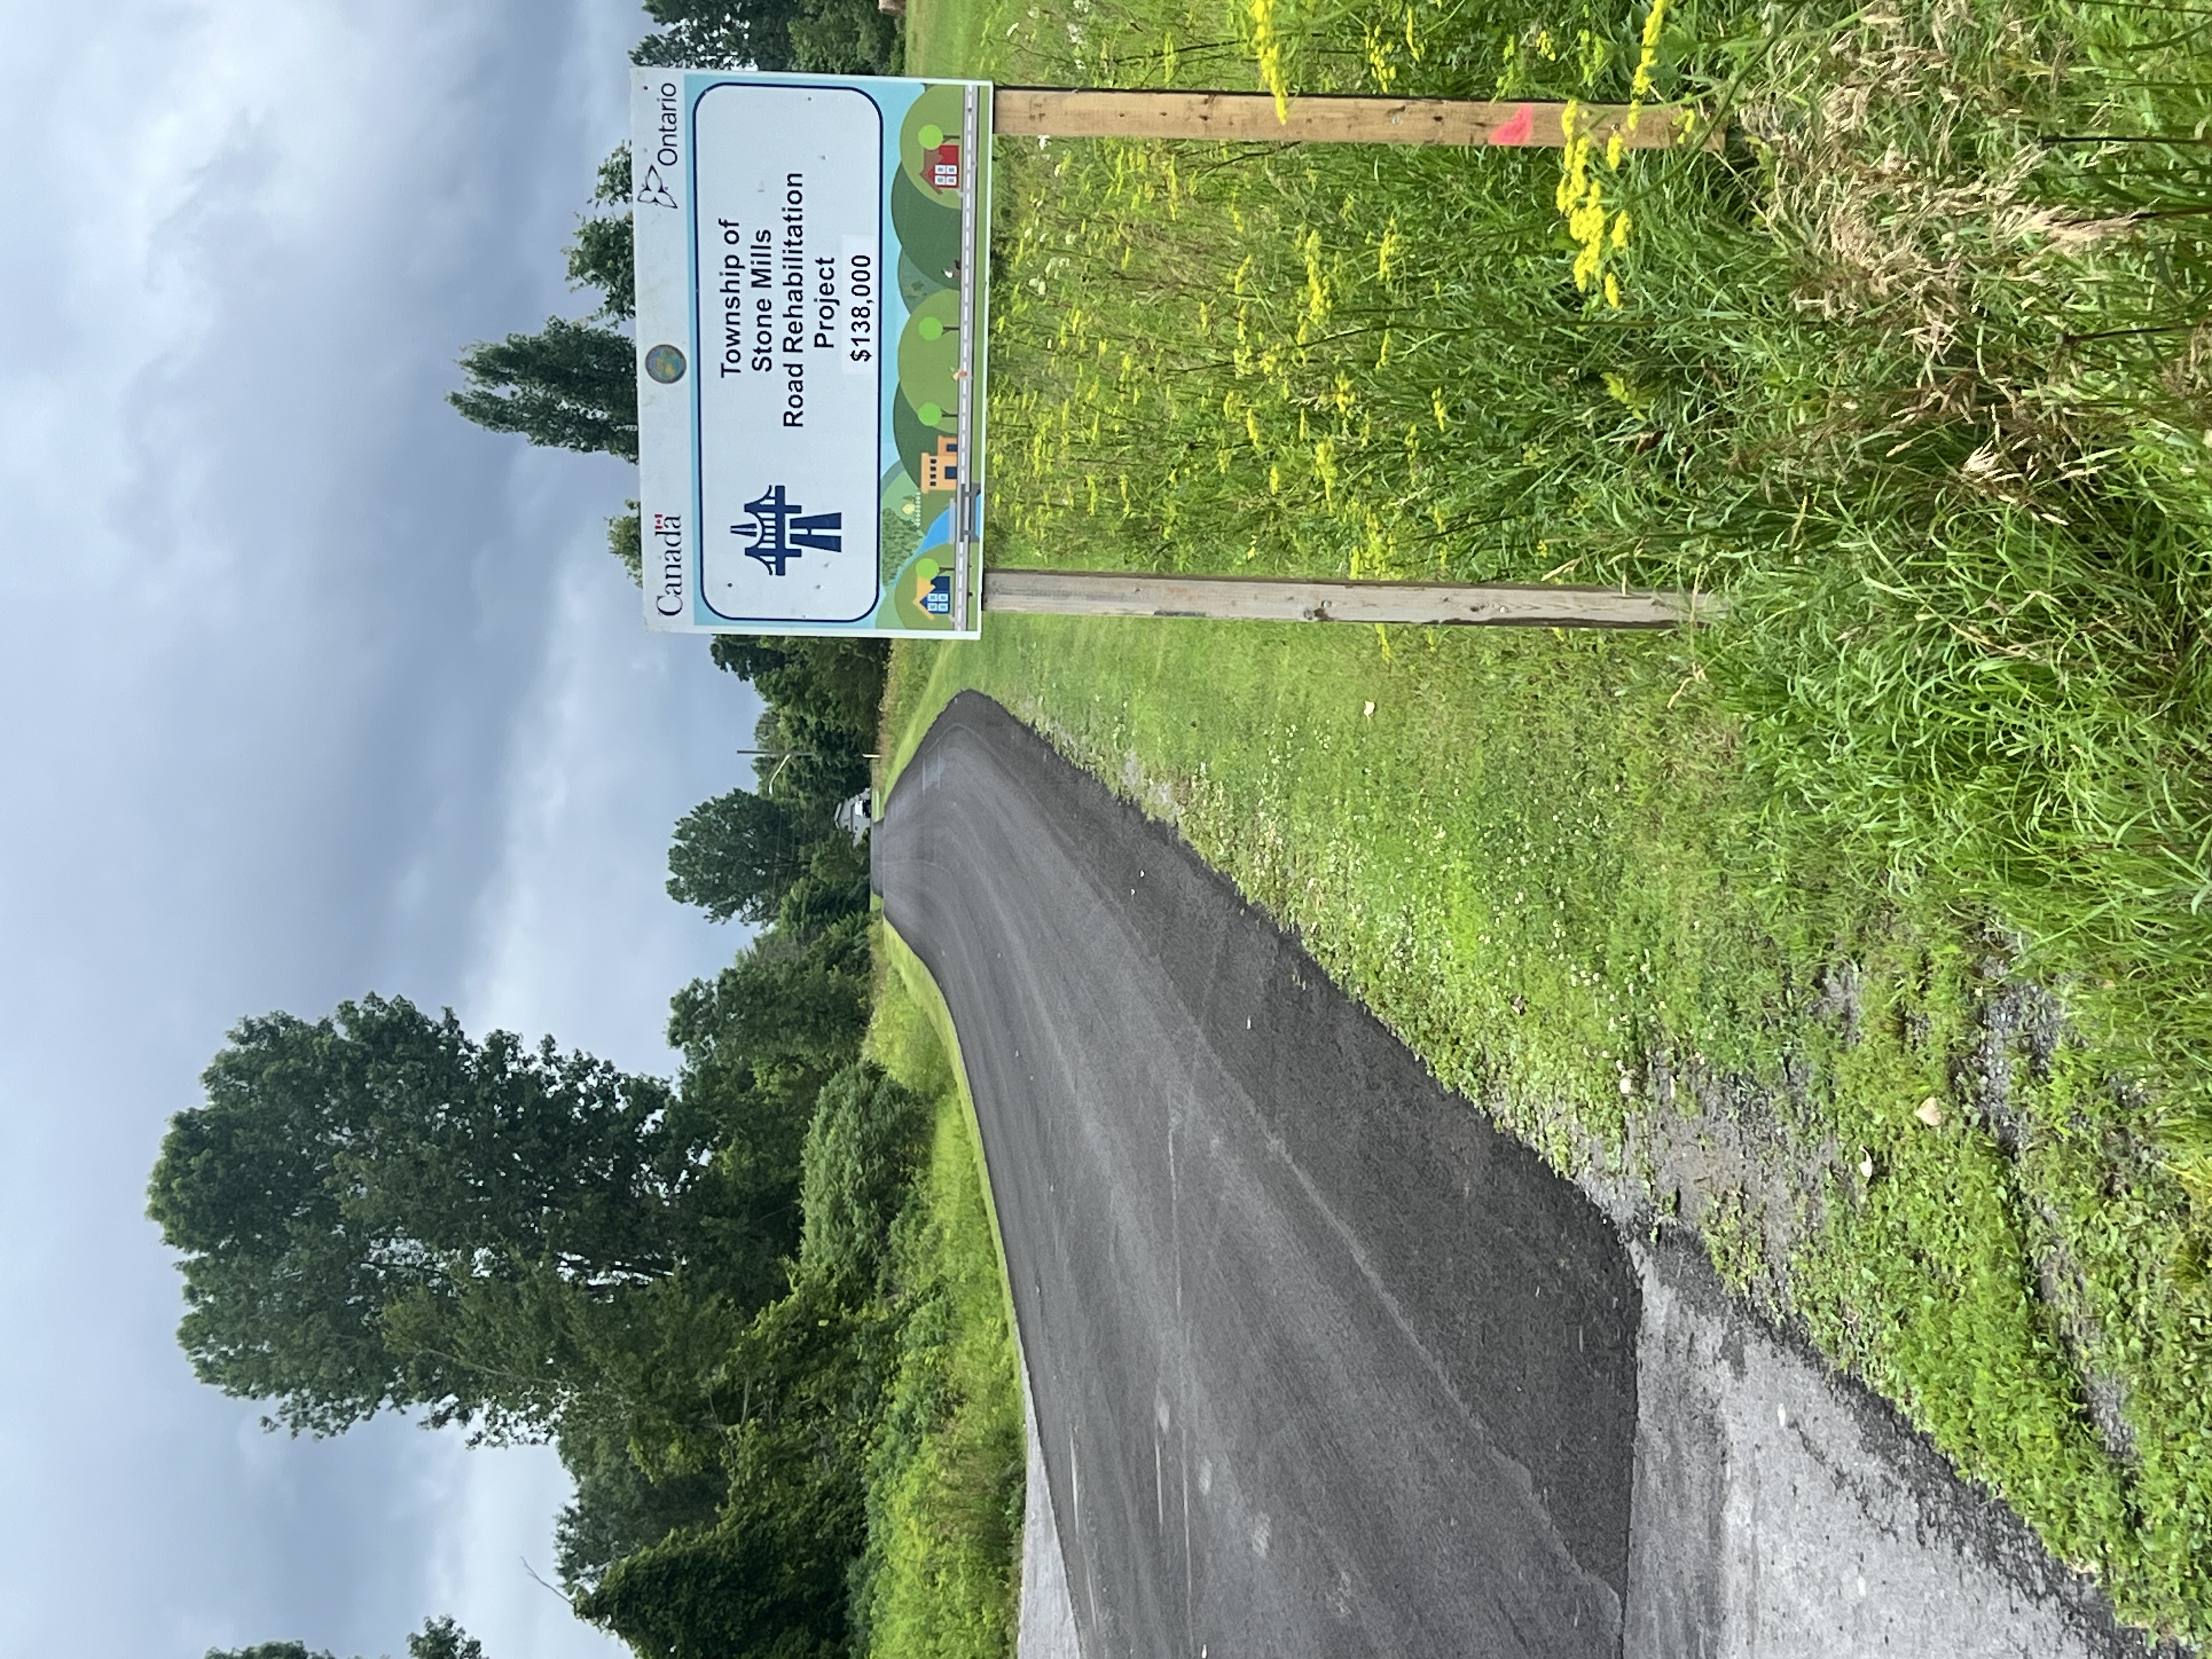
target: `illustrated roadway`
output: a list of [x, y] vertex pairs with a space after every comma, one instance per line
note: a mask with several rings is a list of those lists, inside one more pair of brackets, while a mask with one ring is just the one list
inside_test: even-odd
[[1173, 835], [1066, 763], [998, 706], [969, 692], [947, 708], [902, 774], [870, 840], [885, 917], [937, 978], [957, 1029], [1006, 1251], [1032, 1410], [1032, 1553], [1024, 1577], [1048, 1584], [1082, 1659], [1321, 1656], [1689, 1656], [2143, 1653], [2084, 1582], [2049, 1559], [2012, 1516], [1969, 1488], [1881, 1405], [1731, 1304], [1690, 1250], [1643, 1242], [1455, 1095]]

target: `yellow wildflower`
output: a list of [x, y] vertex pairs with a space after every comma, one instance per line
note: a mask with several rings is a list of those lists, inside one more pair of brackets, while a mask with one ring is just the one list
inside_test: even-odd
[[1642, 32], [1639, 57], [1632, 85], [1632, 102], [1649, 96], [1654, 89], [1652, 73], [1655, 67], [1664, 21], [1666, 0], [1653, 0]]
[[1246, 0], [1253, 32], [1253, 49], [1262, 81], [1274, 97], [1279, 122], [1287, 125], [1289, 92], [1286, 65], [1286, 46], [1279, 29], [1275, 0]]
[[1390, 220], [1378, 246], [1377, 258], [1377, 280], [1383, 283], [1389, 280], [1395, 262], [1402, 252], [1404, 244], [1398, 233], [1395, 215]]
[[1317, 230], [1310, 230], [1301, 245], [1307, 270], [1307, 289], [1308, 317], [1315, 324], [1327, 319], [1330, 310], [1326, 281], [1321, 264], [1322, 235]]
[[1339, 478], [1333, 440], [1325, 437], [1315, 444], [1314, 462], [1316, 472], [1322, 486], [1325, 501], [1332, 501]]

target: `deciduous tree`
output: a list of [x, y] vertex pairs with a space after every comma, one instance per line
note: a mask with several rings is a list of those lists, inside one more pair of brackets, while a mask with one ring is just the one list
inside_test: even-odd
[[434, 1019], [404, 1000], [368, 996], [313, 1024], [282, 1012], [242, 1021], [204, 1075], [206, 1103], [174, 1118], [152, 1176], [149, 1210], [182, 1259], [188, 1308], [179, 1337], [202, 1378], [231, 1393], [276, 1401], [276, 1416], [296, 1431], [337, 1432], [385, 1407], [426, 1407], [434, 1423], [483, 1417], [496, 1431], [545, 1429], [581, 1381], [594, 1348], [620, 1344], [625, 1292], [667, 1279], [690, 1255], [723, 1245], [731, 1192], [712, 1155], [715, 1121], [674, 1103], [666, 1085], [544, 1043], [533, 1049], [504, 1031], [472, 1042], [449, 1012]]
[[481, 1642], [467, 1635], [450, 1616], [427, 1620], [423, 1630], [407, 1638], [410, 1659], [487, 1659]]
[[567, 252], [567, 270], [571, 286], [595, 289], [602, 296], [596, 314], [619, 322], [635, 315], [635, 295], [634, 229], [632, 221], [632, 161], [627, 143], [611, 154], [600, 165], [592, 199], [596, 206], [619, 209], [619, 212], [586, 215], [581, 219]]
[[888, 647], [884, 641], [829, 636], [771, 638], [738, 635], [718, 635], [709, 648], [717, 665], [754, 684], [769, 704], [790, 715], [833, 723], [870, 750], [877, 727], [888, 663]]
[[801, 13], [797, 0], [646, 0], [645, 9], [664, 28], [641, 40], [632, 57], [641, 64], [686, 64], [711, 68], [786, 70], [795, 67], [791, 55], [790, 23]]
[[708, 1382], [720, 1402], [723, 1425], [715, 1443], [730, 1471], [728, 1499], [714, 1525], [681, 1529], [615, 1564], [577, 1608], [656, 1659], [723, 1659], [724, 1656], [762, 1656], [763, 1659], [831, 1659], [847, 1650], [849, 1567], [866, 1540], [862, 1475], [868, 1437], [879, 1417], [895, 1334], [878, 1310], [849, 1305], [827, 1283], [801, 1282], [791, 1296], [761, 1310]]
[[785, 892], [809, 870], [811, 842], [833, 827], [764, 793], [736, 788], [696, 806], [677, 823], [668, 859], [670, 872], [666, 891], [678, 902], [700, 906], [714, 921], [767, 921], [775, 916]]

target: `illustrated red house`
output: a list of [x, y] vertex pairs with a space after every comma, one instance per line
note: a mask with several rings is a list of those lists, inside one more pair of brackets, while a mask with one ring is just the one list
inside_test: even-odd
[[960, 145], [956, 142], [947, 141], [933, 149], [923, 151], [924, 173], [933, 187], [939, 190], [957, 189], [960, 185]]

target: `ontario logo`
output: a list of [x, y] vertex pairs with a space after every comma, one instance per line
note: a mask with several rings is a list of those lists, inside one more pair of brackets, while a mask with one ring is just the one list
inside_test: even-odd
[[649, 152], [635, 159], [643, 164], [641, 177], [636, 179], [633, 199], [638, 204], [675, 209], [678, 204], [664, 175], [664, 169], [673, 174], [682, 162], [682, 131], [677, 82], [669, 78], [657, 85], [657, 127]]
[[802, 556], [802, 550], [836, 552], [842, 550], [842, 513], [806, 514], [804, 506], [788, 501], [787, 487], [778, 483], [744, 505], [747, 521], [730, 526], [731, 533], [738, 538], [745, 556], [760, 562], [769, 574], [781, 578], [787, 574], [788, 561]]

